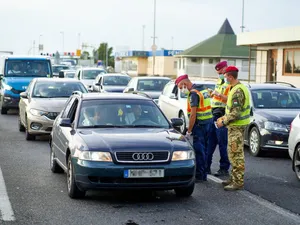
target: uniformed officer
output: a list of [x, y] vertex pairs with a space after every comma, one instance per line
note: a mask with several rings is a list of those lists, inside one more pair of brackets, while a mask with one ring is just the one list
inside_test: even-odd
[[229, 81], [231, 86], [227, 101], [225, 116], [218, 119], [217, 124], [218, 127], [227, 126], [228, 130], [228, 153], [230, 162], [232, 167], [230, 179], [222, 182], [225, 190], [231, 191], [236, 190], [243, 189], [244, 185], [245, 157], [244, 159], [244, 132], [245, 128], [250, 122], [250, 106], [249, 93], [246, 87], [238, 81], [238, 69], [233, 66], [229, 66], [225, 72], [225, 78]]
[[[227, 134], [227, 128], [223, 127], [219, 129], [216, 128], [214, 123], [212, 123], [211, 132], [209, 136], [209, 140], [207, 162], [207, 172], [211, 174], [211, 167], [213, 155], [217, 145], [219, 146], [220, 160], [219, 170], [213, 175], [217, 176], [221, 176], [228, 175], [228, 171], [230, 166], [230, 163], [228, 159], [227, 148], [227, 141], [228, 143]], [[217, 121], [217, 119], [225, 115], [225, 108], [230, 87], [224, 78], [224, 73], [227, 67], [227, 61], [223, 61], [218, 63], [215, 67], [215, 69], [219, 75], [215, 89], [211, 94], [212, 98], [212, 105], [213, 121]]]
[[175, 83], [178, 87], [183, 93], [188, 94], [187, 103], [187, 113], [189, 118], [189, 122], [188, 129], [186, 135], [187, 140], [192, 138], [196, 156], [196, 182], [207, 181], [206, 164], [207, 151], [208, 143], [208, 139], [210, 131], [212, 120], [212, 115], [210, 101], [210, 96], [208, 92], [203, 85], [195, 85], [189, 80], [188, 75], [182, 75], [176, 79]]

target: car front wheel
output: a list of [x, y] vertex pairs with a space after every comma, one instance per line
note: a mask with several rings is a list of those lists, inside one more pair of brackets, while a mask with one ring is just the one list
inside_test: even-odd
[[192, 194], [194, 190], [195, 184], [194, 182], [193, 184], [187, 187], [183, 188], [176, 188], [175, 191], [177, 197], [190, 197]]
[[260, 139], [261, 139], [258, 129], [255, 127], [253, 127], [250, 132], [249, 137], [249, 146], [251, 155], [255, 156], [259, 156], [261, 155], [260, 144]]
[[77, 186], [74, 175], [73, 167], [71, 157], [71, 155], [70, 154], [68, 158], [67, 169], [67, 181], [68, 193], [69, 197], [74, 199], [79, 198], [81, 198], [85, 196], [85, 191], [81, 191]]
[[300, 179], [300, 145], [298, 145], [295, 151], [293, 159], [293, 165], [296, 176], [299, 181]]

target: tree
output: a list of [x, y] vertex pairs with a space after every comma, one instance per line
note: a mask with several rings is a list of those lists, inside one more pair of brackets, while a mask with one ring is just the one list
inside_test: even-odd
[[90, 52], [84, 51], [81, 55], [81, 57], [79, 58], [84, 59], [88, 59], [90, 54], [88, 53]]
[[[96, 50], [97, 54], [98, 52], [97, 57], [98, 55], [97, 60], [102, 60], [103, 64], [106, 65], [106, 58], [109, 58], [108, 59], [108, 66], [110, 66], [114, 67], [114, 57], [112, 56], [113, 48], [111, 47], [109, 47], [108, 43], [100, 43], [100, 44], [99, 48]], [[107, 55], [107, 57], [105, 56]]]

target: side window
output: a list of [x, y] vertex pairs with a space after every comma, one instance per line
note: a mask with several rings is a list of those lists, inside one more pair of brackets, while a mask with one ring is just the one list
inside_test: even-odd
[[78, 104], [78, 99], [75, 99], [75, 100], [72, 105], [70, 110], [67, 116], [68, 119], [69, 117], [72, 124], [75, 118], [76, 113]]
[[78, 78], [80, 81], [81, 70], [79, 70], [78, 73]]
[[64, 118], [69, 118], [67, 116], [69, 111], [70, 111], [72, 104], [73, 106], [74, 98], [70, 98], [67, 102], [63, 113], [61, 117]]
[[34, 84], [33, 85], [33, 81], [31, 81], [27, 88], [26, 92], [27, 92], [29, 96], [31, 96], [31, 92], [32, 92]]
[[98, 83], [102, 84], [102, 78], [104, 77], [100, 77], [99, 81], [98, 82]]
[[168, 84], [165, 86], [163, 91], [163, 95], [170, 97], [172, 93], [174, 85], [172, 84], [174, 83], [169, 83], [171, 84]]

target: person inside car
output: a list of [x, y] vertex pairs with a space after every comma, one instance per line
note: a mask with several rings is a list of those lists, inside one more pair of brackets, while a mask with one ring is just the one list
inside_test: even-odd
[[20, 70], [18, 64], [14, 63], [16, 64], [13, 64], [13, 68], [7, 72], [9, 73], [7, 74], [18, 74], [22, 72]]
[[278, 103], [281, 107], [285, 107], [284, 108], [289, 106], [289, 101], [288, 103], [289, 97], [288, 93], [284, 92], [282, 93], [281, 93], [279, 97], [279, 101]]

